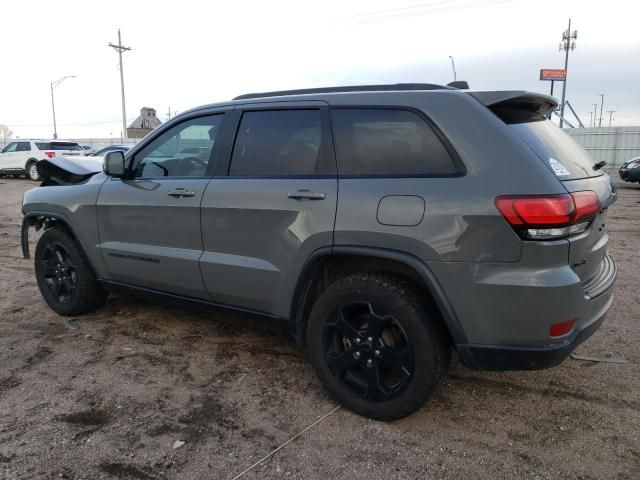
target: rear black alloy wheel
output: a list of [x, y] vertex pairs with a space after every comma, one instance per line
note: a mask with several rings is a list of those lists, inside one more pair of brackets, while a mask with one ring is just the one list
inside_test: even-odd
[[70, 303], [77, 287], [77, 277], [75, 267], [70, 258], [67, 249], [60, 242], [51, 242], [45, 246], [43, 254], [39, 260], [41, 264], [41, 271], [46, 285], [52, 297], [57, 300], [60, 304], [66, 304]]
[[356, 302], [344, 303], [334, 310], [324, 325], [323, 338], [325, 360], [332, 374], [347, 385], [362, 398], [374, 402], [387, 401], [398, 397], [408, 384], [414, 372], [414, 350], [405, 332], [398, 321], [393, 316], [377, 307], [377, 312], [370, 302]]
[[446, 374], [450, 360], [450, 343], [437, 309], [423, 293], [401, 279], [379, 274], [356, 274], [337, 281], [325, 289], [315, 302], [310, 313], [306, 334], [308, 352], [315, 371], [327, 390], [343, 405], [358, 413], [382, 420], [397, 419], [415, 412], [429, 400]]
[[72, 316], [87, 313], [94, 310], [104, 303], [107, 297], [107, 292], [97, 280], [83, 252], [75, 240], [66, 229], [54, 227], [45, 231], [40, 238], [36, 247], [35, 258], [35, 269], [36, 277], [41, 294], [51, 309], [61, 315]]

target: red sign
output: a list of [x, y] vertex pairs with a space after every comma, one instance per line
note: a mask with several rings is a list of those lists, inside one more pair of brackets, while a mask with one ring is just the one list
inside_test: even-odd
[[566, 70], [562, 69], [540, 69], [540, 80], [545, 80], [564, 81], [566, 78]]

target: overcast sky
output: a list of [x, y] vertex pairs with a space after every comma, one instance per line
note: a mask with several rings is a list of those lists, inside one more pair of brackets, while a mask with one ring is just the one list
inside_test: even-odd
[[[450, 54], [455, 58], [458, 78], [467, 80], [473, 89], [524, 89], [549, 93], [549, 82], [538, 81], [539, 68], [563, 68], [564, 55], [557, 49], [569, 17], [578, 33], [576, 50], [570, 54], [567, 96], [586, 125], [600, 93], [605, 94], [603, 125], [608, 125], [608, 110], [614, 109], [613, 125], [640, 125], [640, 4], [635, 0], [582, 1], [536, 0], [398, 0], [249, 1], [237, 0], [223, 2], [186, 0], [176, 1], [45, 1], [23, 0], [3, 5], [0, 39], [3, 50], [0, 77], [0, 123], [5, 123], [20, 137], [50, 137], [53, 132], [49, 83], [65, 75], [77, 75], [55, 89], [59, 137], [119, 137], [121, 128], [120, 88], [117, 53], [106, 44], [117, 41], [117, 29], [121, 27], [124, 44], [133, 48], [124, 58], [128, 123], [136, 118], [142, 106], [156, 107], [159, 117], [165, 121], [169, 107], [173, 113], [206, 103], [228, 100], [238, 94], [257, 91], [352, 84], [412, 82], [446, 83], [452, 80]], [[560, 97], [561, 84], [556, 84], [555, 96]]]

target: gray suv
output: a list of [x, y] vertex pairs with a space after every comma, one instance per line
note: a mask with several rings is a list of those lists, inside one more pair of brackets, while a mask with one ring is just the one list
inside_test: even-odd
[[557, 104], [552, 97], [520, 91], [473, 91], [427, 84], [403, 84], [304, 90], [245, 95], [228, 102], [199, 107], [170, 120], [126, 153], [110, 152], [104, 159], [104, 171], [44, 160], [37, 165], [45, 182], [24, 195], [23, 252], [28, 257], [28, 227], [45, 228], [34, 253], [37, 283], [47, 304], [60, 315], [78, 315], [98, 308], [114, 288], [256, 313], [282, 322], [308, 352], [317, 376], [338, 401], [360, 414], [386, 420], [406, 416], [424, 405], [447, 374], [452, 349], [470, 369], [493, 370], [539, 369], [559, 364], [600, 326], [611, 303], [616, 266], [607, 252], [606, 212], [616, 197], [609, 178], [576, 143], [547, 119]]

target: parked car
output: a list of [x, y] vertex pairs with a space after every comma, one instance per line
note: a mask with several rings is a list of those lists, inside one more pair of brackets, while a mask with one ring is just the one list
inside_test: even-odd
[[637, 157], [624, 163], [619, 170], [619, 174], [621, 179], [627, 182], [640, 182], [640, 157]]
[[23, 251], [28, 256], [28, 228], [44, 226], [35, 254], [35, 277], [45, 301], [58, 314], [76, 316], [99, 308], [113, 288], [250, 312], [281, 321], [307, 350], [318, 378], [339, 402], [359, 413], [386, 421], [408, 415], [426, 403], [447, 373], [452, 349], [467, 367], [480, 370], [540, 369], [559, 364], [600, 326], [612, 302], [616, 266], [607, 252], [606, 211], [616, 198], [609, 178], [584, 150], [545, 117], [558, 106], [553, 97], [521, 91], [467, 91], [427, 84], [345, 87], [244, 95], [228, 102], [200, 107], [171, 119], [126, 153], [109, 152], [96, 172], [72, 172], [60, 187], [34, 189], [24, 194]]
[[106, 155], [108, 152], [115, 151], [127, 152], [131, 147], [131, 145], [110, 145], [108, 146], [103, 148], [92, 154], [92, 156], [98, 156], [102, 157]]
[[0, 153], [0, 174], [21, 175], [27, 175], [30, 179], [35, 181], [40, 180], [36, 164], [40, 160], [54, 157], [58, 155], [66, 155], [70, 156], [81, 155], [85, 152], [79, 144], [73, 142], [37, 140], [17, 140], [4, 147]]
[[81, 145], [82, 149], [84, 150], [84, 154], [88, 156], [89, 156], [95, 153], [95, 150], [92, 146], [88, 145]]

